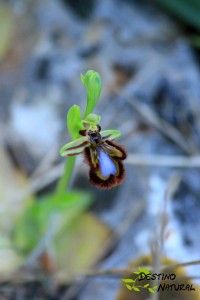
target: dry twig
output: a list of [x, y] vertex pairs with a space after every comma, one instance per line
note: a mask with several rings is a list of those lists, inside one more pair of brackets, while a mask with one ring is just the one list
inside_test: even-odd
[[159, 155], [143, 154], [145, 155], [134, 153], [130, 153], [127, 158], [126, 163], [135, 165], [148, 166], [170, 167], [179, 168], [199, 168], [200, 166], [200, 156], [187, 157], [183, 156], [175, 156]]

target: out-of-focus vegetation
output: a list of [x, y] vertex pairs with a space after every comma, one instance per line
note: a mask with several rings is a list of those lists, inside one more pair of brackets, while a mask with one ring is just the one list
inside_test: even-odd
[[0, 61], [2, 61], [2, 60], [7, 53], [9, 51], [13, 33], [14, 27], [14, 16], [9, 6], [1, 3], [0, 6], [0, 18], [1, 22], [0, 31]]
[[179, 19], [190, 25], [191, 25], [199, 31], [200, 29], [200, 1], [198, 0], [156, 0], [158, 3], [162, 5], [166, 8], [171, 12]]

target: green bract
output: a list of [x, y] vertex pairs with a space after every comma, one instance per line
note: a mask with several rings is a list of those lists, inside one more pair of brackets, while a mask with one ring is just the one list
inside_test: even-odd
[[81, 110], [79, 106], [75, 105], [73, 105], [69, 110], [67, 114], [67, 125], [68, 131], [70, 135], [73, 140], [77, 138], [79, 135], [79, 130], [84, 129], [82, 124], [81, 121]]
[[85, 76], [81, 74], [81, 80], [84, 85], [86, 89], [87, 95], [87, 104], [86, 109], [84, 114], [84, 118], [86, 118], [92, 112], [95, 107], [100, 96], [102, 84], [101, 78], [99, 74], [99, 73], [96, 72], [92, 70], [90, 70], [86, 72]]

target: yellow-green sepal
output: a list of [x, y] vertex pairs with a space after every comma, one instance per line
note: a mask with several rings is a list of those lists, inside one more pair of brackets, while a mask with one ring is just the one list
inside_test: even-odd
[[81, 154], [85, 147], [87, 147], [89, 144], [88, 138], [89, 137], [85, 136], [83, 137], [82, 137], [66, 144], [62, 147], [60, 151], [60, 155], [64, 157], [67, 156], [71, 156]]
[[103, 140], [111, 140], [111, 141], [116, 139], [120, 137], [121, 135], [120, 131], [116, 130], [103, 130], [105, 131], [101, 131], [100, 133]]

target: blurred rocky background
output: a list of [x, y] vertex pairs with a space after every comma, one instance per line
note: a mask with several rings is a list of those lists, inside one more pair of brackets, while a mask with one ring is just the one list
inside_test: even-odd
[[[128, 296], [120, 290], [122, 285], [120, 272], [143, 255], [167, 257], [177, 263], [188, 262], [190, 266], [185, 269], [186, 275], [194, 278], [194, 284], [197, 290], [200, 276], [200, 242], [199, 238], [200, 224], [200, 31], [200, 2], [196, 0], [155, 0], [124, 0], [0, 0], [0, 299], [99, 300], [134, 299], [135, 293], [127, 290]], [[103, 83], [102, 95], [95, 113], [102, 115], [101, 129], [116, 129], [122, 132], [120, 143], [124, 145], [128, 152], [125, 183], [110, 191], [99, 191], [88, 183], [88, 168], [79, 157], [71, 185], [74, 196], [73, 200], [79, 197], [72, 212], [64, 203], [59, 208], [59, 220], [68, 220], [64, 227], [54, 217], [50, 225], [42, 224], [58, 210], [56, 204], [52, 202], [41, 210], [31, 208], [33, 203], [42, 203], [45, 197], [52, 194], [63, 169], [64, 161], [59, 154], [60, 147], [70, 139], [66, 129], [66, 114], [71, 105], [76, 104], [85, 107], [85, 91], [80, 80], [80, 75], [90, 69], [100, 72]], [[189, 292], [187, 298], [180, 294], [180, 299], [200, 299], [200, 294]], [[176, 292], [170, 299], [178, 299]], [[114, 269], [119, 271], [116, 276]], [[37, 227], [39, 221], [42, 227]], [[165, 298], [160, 294], [160, 300]], [[65, 213], [61, 212], [65, 206]]]

